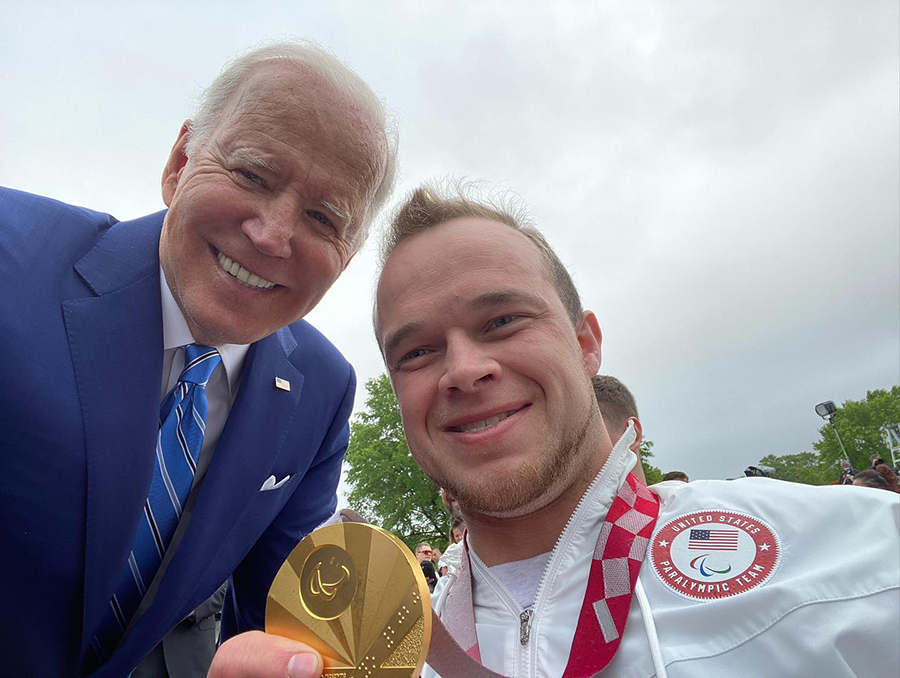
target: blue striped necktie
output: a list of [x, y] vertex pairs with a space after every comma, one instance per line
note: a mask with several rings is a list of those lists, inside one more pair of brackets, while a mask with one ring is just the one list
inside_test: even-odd
[[160, 411], [160, 423], [156, 449], [156, 464], [148, 496], [144, 504], [133, 546], [111, 601], [98, 630], [91, 643], [95, 658], [101, 662], [108, 658], [138, 607], [155, 575], [174, 534], [190, 491], [204, 437], [208, 405], [205, 387], [214, 369], [222, 360], [216, 349], [197, 344], [185, 346], [185, 366], [176, 384], [163, 400]]

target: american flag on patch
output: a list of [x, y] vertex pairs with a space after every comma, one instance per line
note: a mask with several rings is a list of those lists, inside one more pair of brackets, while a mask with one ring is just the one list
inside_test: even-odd
[[695, 550], [722, 551], [736, 551], [738, 547], [739, 532], [737, 530], [719, 529], [692, 529], [690, 532], [688, 550]]

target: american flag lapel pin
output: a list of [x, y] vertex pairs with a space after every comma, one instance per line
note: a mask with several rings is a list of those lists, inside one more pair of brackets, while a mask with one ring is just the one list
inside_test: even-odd
[[287, 380], [276, 376], [274, 382], [276, 388], [289, 392], [291, 391], [290, 382]]

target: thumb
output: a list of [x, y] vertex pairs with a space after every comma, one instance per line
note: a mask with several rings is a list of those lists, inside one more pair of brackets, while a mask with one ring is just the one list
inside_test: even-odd
[[315, 650], [304, 644], [279, 636], [266, 634], [258, 631], [253, 631], [238, 635], [224, 643], [216, 653], [208, 674], [208, 678], [284, 678], [321, 678], [323, 666], [321, 657]]

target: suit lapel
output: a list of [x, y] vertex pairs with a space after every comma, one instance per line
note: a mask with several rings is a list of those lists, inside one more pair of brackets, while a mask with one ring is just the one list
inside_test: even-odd
[[162, 324], [159, 285], [158, 243], [163, 214], [158, 214], [135, 221], [116, 225], [74, 267], [96, 296], [65, 301], [62, 306], [84, 424], [87, 474], [84, 604], [82, 652], [86, 647], [117, 582], [133, 540], [140, 509], [149, 487], [152, 472], [158, 419], [162, 361]]
[[[290, 439], [303, 389], [304, 376], [289, 358], [296, 347], [296, 341], [290, 331], [284, 328], [254, 344], [249, 351], [242, 375], [240, 388], [224, 429], [198, 499], [197, 514], [230, 528], [240, 515], [255, 498], [263, 482], [268, 476], [286, 440]], [[290, 392], [276, 387], [275, 377], [290, 381]], [[217, 500], [223, 493], [230, 495], [219, 507]], [[248, 479], [258, 477], [259, 483], [249, 483]]]

